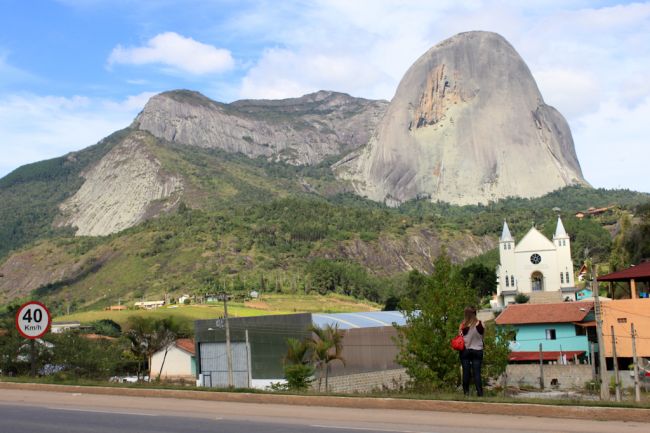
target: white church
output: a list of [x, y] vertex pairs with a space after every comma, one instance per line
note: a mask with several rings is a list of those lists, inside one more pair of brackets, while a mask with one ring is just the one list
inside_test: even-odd
[[497, 268], [498, 283], [497, 288], [496, 307], [502, 307], [515, 302], [515, 298], [519, 293], [529, 296], [531, 303], [560, 302], [564, 300], [575, 300], [575, 294], [576, 290], [571, 255], [570, 240], [559, 217], [552, 241], [547, 238], [534, 227], [516, 244], [505, 221], [499, 242], [500, 264]]

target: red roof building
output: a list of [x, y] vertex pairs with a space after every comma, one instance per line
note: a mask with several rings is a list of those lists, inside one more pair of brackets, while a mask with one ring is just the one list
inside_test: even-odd
[[594, 302], [565, 302], [549, 304], [518, 304], [510, 305], [497, 317], [496, 322], [498, 326], [510, 326], [515, 332], [515, 338], [510, 344], [511, 352], [508, 359], [512, 362], [537, 362], [541, 361], [566, 363], [573, 362], [577, 357], [581, 363], [588, 357], [590, 341], [595, 340], [594, 325]]
[[180, 348], [180, 349], [184, 350], [192, 355], [195, 355], [195, 343], [193, 339], [185, 338], [181, 339], [177, 339], [175, 343], [176, 347]]
[[508, 306], [498, 317], [495, 322], [499, 325], [512, 325], [529, 324], [552, 323], [565, 323], [582, 322], [593, 309], [594, 302], [566, 302], [564, 303], [542, 304], [517, 304]]
[[[650, 261], [647, 261], [620, 271], [614, 272], [603, 276], [597, 277], [597, 281], [602, 282], [628, 282], [630, 286], [631, 299], [638, 299], [637, 282], [645, 282], [647, 286], [650, 282]], [[647, 296], [647, 291], [643, 293]]]

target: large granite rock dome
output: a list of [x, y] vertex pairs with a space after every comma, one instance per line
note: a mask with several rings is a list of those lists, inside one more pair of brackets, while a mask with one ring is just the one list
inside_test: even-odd
[[587, 184], [582, 175], [568, 124], [558, 111], [545, 104], [529, 69], [514, 48], [500, 35], [487, 32], [468, 32], [459, 34], [436, 45], [418, 59], [405, 74], [387, 111], [366, 147], [340, 163], [336, 169], [340, 177], [351, 180], [357, 192], [374, 200], [395, 204], [418, 197], [422, 197], [459, 204], [482, 203], [510, 196], [535, 197], [568, 185]]

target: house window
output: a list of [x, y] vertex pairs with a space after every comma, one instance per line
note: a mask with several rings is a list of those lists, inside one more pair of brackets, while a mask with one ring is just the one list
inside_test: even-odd
[[627, 323], [627, 318], [618, 318], [617, 321], [618, 323], [622, 323], [623, 324]]
[[560, 274], [561, 280], [561, 284], [564, 284], [564, 273], [561, 272]]
[[586, 329], [587, 328], [577, 325], [575, 325], [576, 336], [584, 336], [587, 334]]
[[556, 340], [556, 330], [554, 329], [546, 329], [546, 339], [549, 340]]

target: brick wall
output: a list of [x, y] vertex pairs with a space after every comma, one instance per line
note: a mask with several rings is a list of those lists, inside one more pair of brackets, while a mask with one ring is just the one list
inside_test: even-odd
[[[591, 366], [586, 364], [572, 365], [562, 365], [544, 364], [543, 369], [545, 388], [549, 389], [555, 387], [559, 389], [584, 389], [586, 383], [592, 380], [592, 371]], [[507, 380], [509, 386], [530, 386], [539, 388], [540, 382], [540, 368], [539, 364], [512, 364], [507, 366]], [[558, 383], [553, 386], [552, 383]]]
[[[330, 392], [349, 393], [368, 393], [376, 390], [389, 389], [393, 390], [404, 387], [408, 379], [405, 369], [386, 370], [331, 377], [328, 379], [328, 387]], [[315, 381], [312, 386], [316, 391], [318, 388], [318, 381]], [[325, 381], [324, 377], [321, 386], [321, 390], [325, 391]]]

